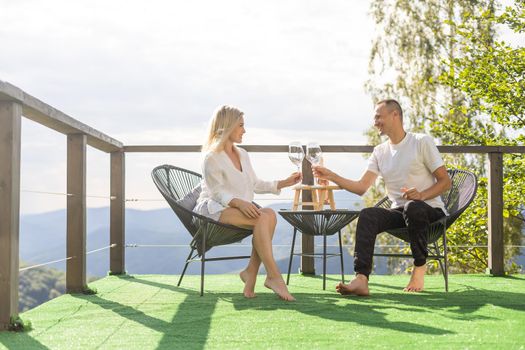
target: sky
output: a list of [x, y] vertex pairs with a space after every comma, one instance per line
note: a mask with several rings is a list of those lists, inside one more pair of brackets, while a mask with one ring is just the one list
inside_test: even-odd
[[[0, 79], [14, 85], [74, 118], [128, 145], [169, 144], [201, 144], [213, 110], [220, 104], [235, 105], [245, 112], [246, 133], [244, 144], [287, 144], [292, 141], [353, 145], [366, 144], [364, 132], [372, 122], [373, 104], [363, 87], [368, 75], [368, 60], [374, 29], [367, 1], [275, 0], [252, 2], [239, 0], [161, 1], [132, 1], [0, 0], [0, 40], [3, 49], [0, 58]], [[66, 199], [66, 137], [26, 119], [22, 123], [21, 214], [35, 213], [64, 208]], [[143, 200], [128, 203], [129, 208], [147, 209], [165, 206], [151, 180], [150, 171], [156, 165], [168, 163], [199, 171], [200, 154], [128, 154], [126, 158], [126, 198]], [[109, 155], [93, 149], [88, 149], [88, 207], [109, 206], [108, 198], [109, 194]], [[259, 177], [270, 180], [284, 178], [295, 168], [285, 154], [252, 154], [252, 162]], [[325, 158], [327, 165], [349, 177], [359, 177], [366, 163], [361, 155], [327, 154]], [[284, 190], [281, 199], [291, 197], [291, 192]], [[34, 191], [60, 193], [43, 194]]]

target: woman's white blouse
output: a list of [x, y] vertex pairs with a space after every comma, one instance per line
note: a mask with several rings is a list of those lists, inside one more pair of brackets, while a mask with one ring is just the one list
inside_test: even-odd
[[225, 152], [209, 152], [205, 157], [202, 168], [203, 177], [202, 184], [202, 191], [197, 201], [197, 208], [201, 202], [207, 201], [207, 209], [210, 214], [214, 214], [223, 210], [228, 207], [229, 202], [234, 198], [238, 198], [249, 202], [253, 201], [254, 193], [268, 193], [279, 194], [281, 190], [277, 189], [278, 181], [264, 181], [257, 178], [252, 166], [247, 152], [243, 149], [236, 147], [240, 158], [241, 167], [242, 171], [239, 171]]

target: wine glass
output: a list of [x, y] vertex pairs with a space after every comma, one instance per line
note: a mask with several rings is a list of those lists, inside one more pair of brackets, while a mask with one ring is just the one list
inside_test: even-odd
[[[312, 166], [317, 165], [321, 165], [322, 159], [322, 152], [321, 148], [318, 143], [314, 142], [311, 142], [307, 144], [307, 151], [306, 156], [307, 160], [311, 163]], [[317, 179], [317, 183], [319, 184], [323, 184], [324, 180]]]
[[289, 143], [289, 150], [288, 154], [289, 158], [293, 164], [295, 164], [297, 168], [297, 171], [300, 172], [300, 168], [305, 155], [301, 143], [297, 141], [296, 141]]
[[307, 144], [307, 150], [306, 157], [309, 162], [313, 165], [317, 165], [321, 164], [322, 152], [321, 148], [318, 143], [314, 142], [311, 142]]

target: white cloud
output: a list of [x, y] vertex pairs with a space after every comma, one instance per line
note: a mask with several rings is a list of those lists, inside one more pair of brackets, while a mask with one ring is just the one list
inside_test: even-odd
[[[293, 139], [316, 140], [321, 143], [364, 144], [361, 134], [370, 124], [371, 102], [362, 89], [367, 76], [368, 54], [374, 25], [367, 15], [368, 3], [353, 1], [264, 1], [256, 3], [239, 0], [211, 1], [132, 1], [0, 0], [0, 40], [4, 48], [0, 60], [0, 77], [73, 117], [128, 144], [194, 144], [202, 142], [207, 122], [216, 106], [225, 103], [239, 106], [246, 114], [248, 131], [245, 144], [269, 144], [286, 143]], [[24, 186], [54, 191], [65, 186], [65, 138], [25, 123], [22, 177]], [[190, 155], [129, 155], [129, 189], [138, 195], [150, 195], [148, 168], [157, 162], [178, 159], [194, 166]], [[88, 165], [90, 192], [97, 194], [107, 191], [108, 156], [94, 152]], [[29, 199], [23, 201], [23, 211], [38, 211], [63, 206], [63, 200]], [[37, 186], [30, 178], [34, 173], [46, 174]]]

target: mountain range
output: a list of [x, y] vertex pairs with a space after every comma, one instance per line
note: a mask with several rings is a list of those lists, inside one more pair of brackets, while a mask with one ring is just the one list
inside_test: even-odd
[[[191, 237], [170, 208], [152, 210], [126, 209], [126, 269], [128, 274], [180, 274], [189, 250], [188, 246]], [[21, 216], [20, 229], [20, 258], [28, 265], [66, 258], [66, 210], [59, 210], [45, 213]], [[102, 208], [89, 208], [87, 214], [87, 252], [109, 246], [109, 207]], [[293, 228], [277, 214], [278, 222], [273, 242], [274, 248], [274, 255], [279, 267], [283, 273], [287, 272]], [[89, 277], [104, 277], [109, 269], [109, 250], [105, 249], [87, 255], [87, 271]], [[206, 274], [234, 273], [239, 271], [247, 264], [246, 260], [227, 260], [207, 263]], [[251, 255], [251, 239], [249, 237], [242, 242], [222, 247], [216, 247], [210, 250], [209, 256], [239, 255]], [[351, 203], [355, 208], [362, 205], [361, 198], [345, 191], [336, 191], [336, 203]], [[327, 273], [340, 274], [339, 258], [327, 259]], [[353, 272], [353, 260], [347, 249], [343, 249], [345, 270], [348, 275]], [[387, 273], [385, 258], [377, 258], [374, 273]], [[337, 235], [328, 237], [328, 252], [337, 252]], [[291, 208], [291, 203], [285, 202], [268, 206], [276, 211]], [[200, 274], [200, 264], [190, 264], [187, 274]], [[298, 271], [300, 257], [294, 257], [292, 265], [292, 273]], [[322, 252], [322, 238], [315, 237], [316, 252]], [[65, 271], [65, 261], [47, 266]], [[525, 255], [522, 249], [522, 255], [515, 260], [520, 265], [525, 266]], [[322, 272], [322, 259], [316, 259], [316, 273]], [[300, 239], [297, 240], [295, 251], [300, 252]]]
[[[126, 271], [131, 274], [179, 274], [189, 251], [188, 245], [191, 237], [170, 208], [147, 210], [126, 209]], [[59, 210], [40, 214], [22, 215], [20, 223], [20, 258], [29, 265], [66, 258], [66, 210]], [[87, 252], [109, 246], [109, 207], [89, 208], [87, 212]], [[287, 271], [293, 228], [278, 215], [278, 222], [274, 238], [274, 256], [282, 272]], [[105, 249], [87, 255], [87, 272], [89, 276], [98, 277], [105, 276], [109, 269], [109, 250]], [[235, 255], [250, 255], [252, 241], [248, 238], [238, 244], [213, 248], [210, 252], [212, 256]], [[241, 260], [218, 261], [206, 264], [206, 273], [231, 273], [240, 271], [248, 262]], [[358, 206], [362, 203], [359, 197], [343, 191], [337, 191], [335, 203], [339, 202]], [[328, 259], [327, 268], [328, 273], [340, 273], [339, 258]], [[345, 269], [347, 273], [353, 271], [352, 259], [344, 249]], [[337, 251], [337, 235], [328, 238], [329, 251]], [[275, 210], [290, 208], [292, 203], [287, 202], [268, 206]], [[200, 270], [199, 264], [190, 264], [187, 273], [198, 274]], [[291, 272], [297, 272], [299, 267], [299, 257], [294, 257]], [[48, 266], [60, 270], [65, 270], [65, 262], [59, 262]], [[316, 236], [316, 251], [321, 251], [322, 240]], [[321, 259], [316, 259], [316, 271], [322, 271]], [[296, 245], [296, 252], [300, 251], [300, 239]]]

